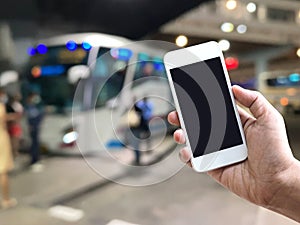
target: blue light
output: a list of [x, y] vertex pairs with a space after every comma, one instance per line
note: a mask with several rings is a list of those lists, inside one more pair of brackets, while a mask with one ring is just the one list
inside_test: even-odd
[[289, 80], [292, 82], [299, 82], [300, 80], [300, 75], [298, 73], [294, 73], [289, 75]]
[[287, 83], [288, 83], [287, 77], [277, 77], [277, 79], [276, 79], [278, 84], [283, 85]]
[[114, 48], [113, 47], [110, 51], [111, 56], [116, 59], [118, 58], [118, 49]]
[[54, 65], [52, 66], [41, 66], [41, 76], [55, 76], [63, 74], [65, 71], [66, 70], [64, 66], [60, 65]]
[[140, 53], [138, 58], [139, 58], [140, 61], [148, 61], [149, 59], [149, 55], [148, 55], [145, 53]]
[[27, 50], [27, 54], [30, 56], [32, 56], [36, 54], [36, 49], [33, 47], [29, 47]]
[[110, 53], [113, 58], [121, 60], [127, 61], [131, 58], [133, 53], [132, 52], [130, 49], [121, 48], [117, 49], [119, 48], [114, 48], [110, 50]]
[[37, 48], [37, 52], [41, 54], [46, 54], [48, 50], [46, 45], [41, 43], [42, 44], [38, 44], [36, 50]]
[[154, 65], [155, 70], [160, 71], [164, 71], [164, 64], [160, 62], [155, 62]]
[[155, 70], [159, 71], [163, 71], [164, 70], [164, 66], [163, 61], [161, 58], [155, 57], [153, 59], [154, 62], [153, 62]]
[[93, 47], [87, 42], [83, 42], [82, 44], [82, 48], [87, 51], [88, 51]]
[[129, 49], [121, 48], [119, 49], [118, 50], [118, 59], [128, 61], [132, 56], [132, 51]]
[[66, 43], [66, 48], [71, 51], [72, 51], [76, 50], [77, 46], [76, 42], [75, 42], [71, 40]]

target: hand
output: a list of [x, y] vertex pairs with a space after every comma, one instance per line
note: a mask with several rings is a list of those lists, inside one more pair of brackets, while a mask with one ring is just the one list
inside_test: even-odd
[[[288, 141], [284, 121], [282, 117], [278, 112], [259, 92], [246, 90], [238, 86], [233, 86], [233, 93], [238, 103], [250, 110], [252, 116], [240, 107], [239, 112], [245, 134], [248, 150], [248, 159], [243, 162], [208, 172], [208, 174], [228, 189], [241, 197], [261, 206], [269, 208], [277, 206], [273, 206], [280, 198], [285, 185], [292, 182], [287, 180], [296, 164], [299, 168], [298, 162], [293, 156]], [[186, 147], [180, 150], [180, 159], [190, 165], [191, 153]], [[185, 144], [185, 137], [182, 130], [180, 129], [174, 132], [174, 138], [177, 143]], [[175, 111], [169, 114], [168, 119], [171, 124], [180, 125], [177, 114]]]

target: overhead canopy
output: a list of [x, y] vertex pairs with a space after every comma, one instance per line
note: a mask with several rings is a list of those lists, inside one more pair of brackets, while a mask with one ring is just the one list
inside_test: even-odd
[[54, 26], [58, 29], [62, 29], [70, 25], [74, 32], [89, 31], [94, 31], [120, 35], [133, 39], [137, 39], [146, 35], [157, 29], [162, 25], [186, 11], [208, 0], [181, 0], [177, 1], [173, 0], [10, 0], [1, 2], [0, 13], [0, 20], [9, 21], [28, 21], [37, 23], [39, 27], [50, 26]]

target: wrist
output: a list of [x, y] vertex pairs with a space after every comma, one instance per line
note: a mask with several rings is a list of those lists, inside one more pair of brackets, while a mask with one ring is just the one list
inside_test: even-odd
[[277, 184], [279, 188], [276, 193], [275, 192], [273, 198], [266, 207], [271, 210], [279, 213], [289, 217], [300, 222], [300, 216], [298, 211], [300, 207], [300, 162], [295, 159], [291, 160], [291, 166], [287, 170], [282, 172], [277, 178]]

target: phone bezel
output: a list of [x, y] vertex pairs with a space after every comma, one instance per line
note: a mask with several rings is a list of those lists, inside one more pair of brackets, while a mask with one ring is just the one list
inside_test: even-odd
[[197, 157], [194, 158], [192, 155], [191, 162], [193, 169], [199, 172], [204, 172], [225, 166], [245, 160], [247, 157], [247, 148], [243, 129], [242, 125], [232, 91], [231, 85], [223, 54], [217, 42], [213, 41], [169, 52], [164, 56], [164, 62], [170, 86], [174, 101], [181, 125], [183, 129], [186, 139], [186, 145], [191, 153], [192, 154], [192, 152], [188, 135], [185, 128], [185, 124], [183, 120], [182, 114], [175, 89], [170, 71], [171, 69], [180, 67], [195, 63], [214, 58], [220, 57], [222, 66], [224, 72], [227, 85], [230, 95], [235, 114], [238, 124], [239, 129], [242, 139], [243, 143], [240, 145], [225, 149], [215, 152]]

